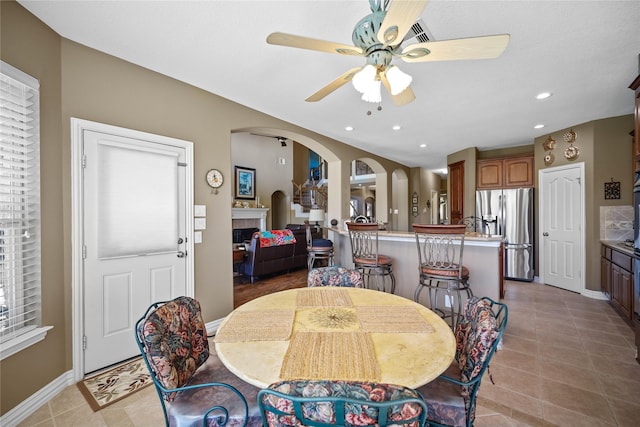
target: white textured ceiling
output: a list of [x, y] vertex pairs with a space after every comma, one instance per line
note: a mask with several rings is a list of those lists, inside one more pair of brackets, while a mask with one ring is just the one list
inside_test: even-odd
[[[431, 169], [446, 168], [446, 155], [475, 145], [481, 150], [531, 144], [536, 137], [592, 120], [633, 113], [633, 93], [627, 87], [639, 73], [640, 35], [640, 1], [483, 1], [431, 0], [421, 17], [435, 40], [508, 33], [512, 36], [505, 52], [498, 59], [407, 64], [395, 58], [394, 63], [413, 77], [414, 102], [397, 108], [383, 92], [382, 111], [376, 111], [376, 105], [365, 103], [349, 83], [315, 104], [303, 100], [350, 68], [365, 65], [365, 59], [270, 45], [265, 40], [268, 34], [277, 31], [348, 44], [355, 23], [370, 12], [368, 0], [337, 1], [298, 0], [278, 1], [18, 1], [63, 37], [161, 73], [316, 132], [401, 163]], [[542, 101], [535, 100], [536, 93], [550, 91], [554, 96]], [[546, 127], [537, 131], [533, 127], [541, 122]], [[392, 131], [392, 125], [402, 125], [402, 130]], [[344, 129], [348, 124], [356, 129], [350, 133]]]

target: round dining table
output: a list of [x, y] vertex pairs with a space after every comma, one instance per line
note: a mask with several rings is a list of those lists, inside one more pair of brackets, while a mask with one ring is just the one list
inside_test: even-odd
[[266, 295], [250, 301], [236, 308], [221, 322], [214, 339], [215, 350], [222, 363], [233, 373], [250, 384], [262, 388], [281, 380], [301, 379], [366, 381], [396, 384], [416, 388], [429, 382], [445, 371], [454, 359], [456, 343], [452, 330], [437, 314], [422, 305], [403, 297], [370, 289], [339, 287], [311, 287], [291, 289]]

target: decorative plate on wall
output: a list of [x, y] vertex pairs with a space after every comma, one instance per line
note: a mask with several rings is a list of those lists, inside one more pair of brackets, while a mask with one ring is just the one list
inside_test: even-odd
[[567, 160], [572, 161], [578, 158], [579, 154], [579, 150], [578, 147], [574, 147], [572, 144], [569, 148], [568, 146], [564, 151], [564, 155]]
[[544, 150], [547, 151], [551, 151], [555, 148], [556, 144], [556, 141], [550, 136], [544, 141], [543, 146]]
[[563, 136], [563, 140], [567, 143], [574, 143], [577, 138], [577, 134], [572, 129], [569, 131], [564, 133]]
[[544, 157], [544, 162], [546, 166], [550, 166], [554, 161], [555, 159], [555, 155], [554, 157], [553, 153], [547, 153]]

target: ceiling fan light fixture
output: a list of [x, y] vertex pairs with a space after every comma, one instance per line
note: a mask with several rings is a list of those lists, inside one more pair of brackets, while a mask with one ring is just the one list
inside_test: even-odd
[[368, 64], [355, 74], [352, 79], [352, 83], [355, 89], [359, 92], [363, 94], [370, 90], [371, 85], [375, 84], [375, 79], [377, 71], [375, 66]]
[[364, 101], [374, 103], [381, 103], [381, 80], [374, 80], [363, 94], [361, 99]]
[[391, 93], [393, 96], [397, 95], [401, 93], [409, 86], [412, 81], [412, 77], [402, 71], [396, 66], [391, 66], [386, 72], [386, 76], [389, 83]]

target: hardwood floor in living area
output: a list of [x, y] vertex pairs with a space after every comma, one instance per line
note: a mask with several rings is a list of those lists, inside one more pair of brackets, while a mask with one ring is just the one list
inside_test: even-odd
[[306, 287], [307, 283], [308, 270], [305, 268], [303, 269], [295, 270], [285, 274], [281, 274], [263, 277], [257, 280], [252, 285], [247, 278], [239, 277], [235, 279], [234, 288], [234, 308], [236, 308], [244, 303], [264, 295], [288, 289]]
[[[514, 427], [539, 426], [579, 427], [586, 426], [636, 427], [640, 424], [640, 366], [634, 359], [634, 333], [607, 302], [587, 298], [578, 294], [535, 283], [507, 281], [504, 302], [509, 306], [509, 318], [503, 341], [504, 348], [496, 353], [491, 365], [495, 385], [485, 377], [480, 388], [475, 427], [510, 426]], [[162, 426], [164, 422], [157, 394], [152, 386], [97, 412], [93, 412], [76, 386], [72, 385], [46, 403], [18, 426]], [[307, 269], [302, 269], [286, 274], [262, 278], [253, 284], [243, 282], [234, 285], [235, 307], [261, 295], [291, 288], [306, 286]]]

